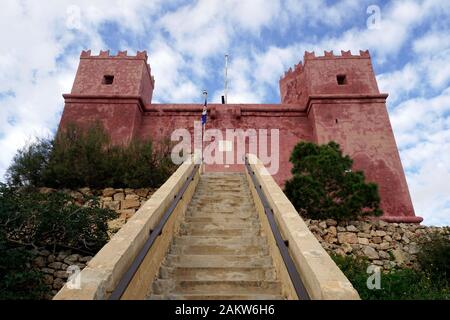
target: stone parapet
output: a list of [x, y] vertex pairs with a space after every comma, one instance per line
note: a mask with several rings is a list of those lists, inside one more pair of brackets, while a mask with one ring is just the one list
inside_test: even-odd
[[[57, 300], [103, 300], [108, 298], [132, 263], [148, 238], [151, 230], [157, 225], [166, 209], [170, 206], [173, 200], [194, 168], [194, 163], [187, 161], [181, 165], [178, 169], [127, 222], [112, 238], [88, 263], [79, 275], [80, 287], [72, 289], [66, 284], [53, 299]], [[157, 239], [148, 255], [149, 259], [145, 259], [124, 294], [124, 299], [133, 298], [131, 299], [143, 298], [153, 279], [151, 272], [157, 271], [170, 243], [172, 237], [177, 231], [177, 217], [183, 215], [198, 180], [199, 171], [177, 207], [166, 225], [170, 230], [163, 229], [162, 236]], [[146, 278], [142, 280], [141, 273], [141, 268], [145, 269]]]
[[297, 269], [308, 293], [311, 299], [318, 300], [324, 299], [343, 300], [359, 299], [359, 295], [352, 285], [314, 236], [286, 196], [265, 168], [262, 162], [255, 155], [247, 155], [251, 167], [273, 211], [278, 227], [282, 234], [284, 239], [288, 241], [290, 254], [294, 261]]

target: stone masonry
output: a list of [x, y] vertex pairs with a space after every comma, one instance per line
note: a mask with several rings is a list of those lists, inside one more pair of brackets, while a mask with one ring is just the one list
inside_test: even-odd
[[334, 220], [330, 219], [322, 221], [309, 219], [304, 221], [306, 222], [310, 230], [316, 237], [327, 252], [331, 254], [365, 257], [373, 264], [382, 267], [382, 269], [387, 270], [397, 267], [415, 267], [416, 255], [419, 251], [419, 241], [428, 234], [436, 232], [450, 234], [450, 228], [446, 227], [429, 227], [416, 224], [394, 223], [389, 223], [382, 221], [355, 221], [347, 223], [338, 223]]
[[[290, 176], [291, 164], [288, 159], [292, 150], [299, 141], [309, 141], [320, 144], [333, 140], [340, 144], [344, 152], [354, 159], [354, 169], [364, 171], [367, 179], [378, 184], [381, 197], [381, 204], [384, 214], [382, 219], [391, 222], [418, 223], [423, 220], [415, 214], [386, 107], [387, 94], [379, 91], [369, 52], [365, 50], [353, 55], [350, 51], [341, 51], [339, 56], [330, 51], [325, 51], [323, 56], [316, 56], [314, 52], [305, 52], [303, 60], [283, 75], [279, 81], [281, 104], [209, 104], [207, 128], [217, 129], [224, 134], [227, 129], [242, 129], [246, 134], [246, 145], [250, 138], [249, 130], [279, 130], [279, 170], [273, 177], [281, 187]], [[84, 127], [96, 122], [102, 123], [115, 144], [129, 143], [133, 138], [150, 138], [156, 141], [169, 138], [175, 129], [186, 129], [193, 135], [195, 121], [199, 121], [202, 110], [201, 101], [197, 104], [156, 104], [151, 102], [155, 84], [146, 52], [139, 52], [134, 56], [129, 56], [125, 50], [113, 56], [107, 51], [101, 51], [99, 55], [92, 55], [89, 49], [81, 53], [79, 66], [71, 92], [64, 95], [65, 105], [60, 124], [60, 130], [72, 122]], [[233, 158], [234, 163], [212, 164], [206, 167], [207, 171], [243, 171], [243, 165]], [[227, 144], [232, 146], [232, 151], [237, 149], [237, 140], [234, 136]], [[225, 153], [231, 151], [217, 151]]]
[[[140, 206], [148, 200], [155, 190], [150, 188], [131, 189], [129, 188], [121, 189], [107, 188], [103, 190], [92, 190], [88, 188], [82, 188], [78, 190], [62, 190], [69, 194], [82, 204], [83, 196], [87, 195], [91, 196], [94, 195], [98, 196], [102, 207], [112, 209], [120, 215], [115, 219], [108, 222], [110, 237], [119, 230], [134, 214]], [[36, 256], [33, 262], [33, 267], [40, 270], [44, 275], [43, 281], [45, 285], [49, 286], [51, 292], [47, 298], [50, 299], [64, 286], [70, 274], [66, 269], [70, 266], [76, 266], [82, 270], [93, 256], [70, 250], [61, 250], [56, 252], [52, 252], [48, 250], [40, 250], [35, 252]], [[56, 190], [48, 188], [41, 188], [40, 192], [51, 192]]]

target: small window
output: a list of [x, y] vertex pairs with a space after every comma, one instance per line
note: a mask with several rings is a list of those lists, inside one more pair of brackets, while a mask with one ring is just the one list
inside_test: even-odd
[[347, 84], [347, 82], [346, 75], [337, 75], [337, 81], [338, 85], [343, 85]]
[[114, 76], [112, 75], [105, 75], [103, 78], [102, 84], [107, 85], [112, 85], [114, 80]]

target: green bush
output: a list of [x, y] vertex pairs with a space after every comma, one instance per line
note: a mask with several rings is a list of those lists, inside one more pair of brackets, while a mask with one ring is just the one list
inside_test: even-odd
[[41, 272], [30, 267], [33, 256], [30, 251], [22, 247], [14, 247], [4, 239], [0, 239], [0, 300], [39, 299], [43, 299], [50, 290], [42, 281], [43, 276]]
[[38, 139], [37, 141], [26, 146], [17, 152], [6, 174], [7, 181], [11, 184], [17, 186], [42, 186], [46, 183], [45, 178], [45, 172], [48, 167], [48, 163], [53, 146], [53, 141], [49, 139]]
[[419, 251], [417, 255], [417, 261], [423, 271], [426, 272], [429, 277], [436, 281], [444, 281], [450, 285], [450, 237], [449, 233], [442, 233], [436, 232], [422, 238], [420, 242]]
[[348, 156], [344, 156], [338, 144], [331, 142], [321, 146], [307, 142], [301, 142], [293, 148], [290, 160], [293, 165], [292, 171], [293, 177], [285, 183], [285, 193], [299, 212], [306, 217], [314, 219], [325, 219], [330, 218], [338, 220], [353, 220], [359, 217], [368, 216], [380, 216], [382, 212], [379, 206], [380, 200], [377, 184], [367, 183], [363, 172], [359, 171], [355, 172], [351, 171], [353, 160]]
[[0, 183], [0, 234], [10, 243], [24, 246], [39, 247], [50, 247], [63, 246], [90, 252], [95, 252], [103, 246], [108, 240], [108, 221], [116, 217], [117, 213], [111, 210], [101, 208], [96, 198], [86, 199], [88, 204], [81, 206], [75, 203], [75, 199], [65, 193], [55, 192], [45, 194], [29, 190], [25, 192]]
[[367, 260], [350, 256], [333, 256], [334, 260], [358, 292], [362, 300], [401, 300], [450, 299], [450, 288], [447, 283], [439, 280], [430, 278], [426, 272], [406, 268], [396, 269], [381, 274], [381, 289], [369, 289], [367, 286], [367, 279], [371, 274], [367, 274], [367, 268], [370, 264]]
[[100, 208], [97, 199], [93, 198], [82, 200], [87, 202], [83, 206], [76, 204], [75, 199], [66, 194], [59, 192], [45, 194], [34, 191], [32, 189], [22, 190], [0, 183], [0, 299], [41, 299], [48, 291], [42, 280], [43, 276], [41, 272], [33, 269], [30, 264], [33, 258], [32, 249], [46, 248], [55, 250], [60, 247], [90, 254], [96, 253], [108, 240], [108, 221], [116, 217], [117, 213], [111, 210]]
[[122, 188], [158, 187], [172, 174], [175, 168], [170, 159], [170, 145], [166, 142], [161, 142], [157, 149], [151, 140], [142, 141], [136, 140], [125, 146], [111, 145], [109, 137], [101, 125], [97, 124], [83, 130], [74, 125], [70, 125], [53, 140], [49, 139], [40, 139], [19, 151], [14, 158], [6, 176], [8, 183], [14, 186], [24, 186], [62, 188], [69, 188], [73, 189], [82, 187], [101, 188], [111, 187]]

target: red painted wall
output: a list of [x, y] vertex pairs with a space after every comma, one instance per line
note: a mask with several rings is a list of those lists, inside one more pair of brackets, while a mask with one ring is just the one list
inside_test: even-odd
[[[380, 94], [372, 67], [369, 52], [362, 51], [357, 55], [342, 51], [340, 57], [326, 51], [324, 57], [315, 57], [314, 53], [305, 53], [304, 61], [287, 72], [280, 81], [281, 104], [265, 104], [251, 105], [247, 104], [209, 105], [207, 128], [217, 128], [225, 134], [226, 129], [280, 129], [280, 171], [273, 176], [281, 186], [290, 176], [291, 165], [288, 158], [295, 144], [301, 141], [324, 143], [333, 140], [339, 143], [345, 152], [354, 159], [354, 169], [364, 171], [368, 179], [378, 183], [384, 212], [383, 220], [402, 222], [419, 222], [423, 219], [415, 215], [385, 104], [386, 94]], [[139, 52], [137, 56], [129, 57], [124, 51], [113, 57], [106, 51], [97, 56], [91, 56], [90, 51], [82, 52], [80, 64], [71, 94], [64, 95], [66, 105], [62, 116], [60, 128], [71, 122], [86, 125], [95, 121], [103, 122], [115, 143], [126, 143], [135, 137], [143, 138], [150, 137], [156, 141], [170, 137], [174, 129], [185, 128], [193, 134], [195, 121], [199, 121], [202, 108], [201, 104], [151, 104], [154, 82], [145, 52]], [[211, 165], [206, 169], [211, 171], [230, 170], [243, 170], [242, 165]], [[114, 75], [114, 82], [110, 85], [101, 84], [105, 75]], [[338, 84], [337, 75], [346, 77], [343, 85]]]

